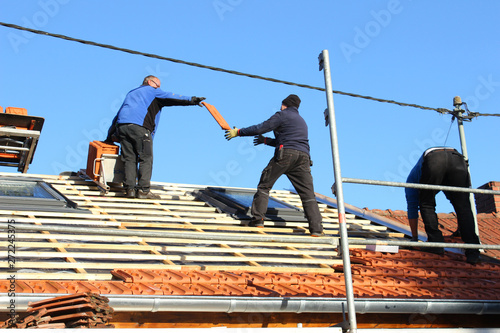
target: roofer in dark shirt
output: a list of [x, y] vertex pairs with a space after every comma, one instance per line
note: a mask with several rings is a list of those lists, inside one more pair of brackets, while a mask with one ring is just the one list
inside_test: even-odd
[[178, 106], [199, 105], [205, 97], [186, 96], [178, 95], [171, 92], [166, 92], [160, 89], [161, 81], [156, 77], [151, 75], [144, 78], [142, 85], [130, 91], [126, 96], [124, 101], [112, 123], [108, 133], [107, 142], [114, 141], [112, 137], [116, 137], [121, 147], [121, 157], [124, 164], [124, 184], [125, 196], [129, 198], [154, 199], [160, 199], [160, 197], [150, 191], [150, 180], [152, 175], [153, 155], [153, 138], [158, 125], [162, 108], [166, 106]]
[[[318, 237], [323, 235], [322, 219], [316, 199], [313, 187], [313, 181], [310, 168], [311, 164], [307, 125], [304, 120], [299, 114], [298, 109], [301, 101], [298, 96], [292, 94], [282, 101], [281, 111], [276, 112], [272, 117], [260, 124], [240, 129], [236, 128], [226, 131], [225, 137], [229, 140], [237, 136], [255, 136], [254, 145], [263, 144], [275, 147], [275, 154], [263, 171], [253, 201], [251, 211], [253, 218], [249, 226], [263, 227], [268, 204], [270, 190], [281, 175], [285, 174], [291, 182], [301, 199], [304, 211], [309, 224], [309, 230], [312, 236]], [[268, 138], [261, 135], [274, 130], [275, 139]]]
[[[467, 164], [463, 156], [453, 148], [445, 147], [434, 147], [426, 150], [422, 155], [417, 163], [411, 171], [407, 179], [407, 183], [414, 183], [460, 187], [470, 187], [470, 177]], [[420, 211], [429, 242], [444, 242], [444, 238], [439, 226], [436, 210], [435, 196], [440, 191], [411, 188], [405, 188], [409, 221], [412, 234], [412, 240], [418, 240], [418, 211]], [[464, 243], [480, 244], [475, 228], [474, 216], [472, 211], [469, 192], [443, 191], [446, 197], [452, 204], [457, 216], [458, 229]], [[479, 249], [465, 249], [466, 262], [473, 264], [477, 263], [479, 259]], [[444, 248], [426, 248], [425, 251], [440, 254], [444, 253]]]

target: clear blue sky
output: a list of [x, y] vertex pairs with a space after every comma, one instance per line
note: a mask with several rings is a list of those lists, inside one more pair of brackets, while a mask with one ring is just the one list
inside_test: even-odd
[[[473, 112], [500, 113], [500, 3], [496, 1], [391, 1], [271, 1], [267, 0], [145, 1], [107, 1], [41, 0], [20, 2], [0, 0], [0, 21], [138, 51], [315, 86], [324, 87], [323, 73], [318, 70], [318, 55], [325, 49], [329, 50], [334, 90], [432, 107], [452, 109], [453, 96], [461, 96]], [[292, 92], [302, 98], [300, 111], [309, 126], [315, 191], [332, 197], [333, 172], [329, 130], [324, 125], [323, 112], [327, 105], [324, 92], [253, 79], [77, 43], [0, 26], [0, 106], [26, 107], [29, 114], [46, 118], [30, 174], [53, 174], [85, 168], [89, 141], [104, 139], [108, 126], [128, 91], [138, 86], [146, 75], [153, 74], [161, 78], [163, 90], [188, 95], [205, 96], [208, 102], [216, 106], [231, 126], [244, 127], [264, 121], [279, 109], [281, 100]], [[399, 106], [334, 94], [342, 176], [352, 178], [403, 181], [423, 150], [429, 146], [446, 144], [460, 149], [457, 125], [450, 116], [431, 111]], [[154, 181], [256, 188], [261, 172], [273, 154], [271, 147], [253, 147], [251, 137], [225, 141], [222, 131], [204, 108], [192, 106], [164, 108], [155, 142]], [[499, 178], [499, 117], [480, 117], [464, 124], [474, 188]], [[344, 184], [344, 198], [347, 203], [371, 209], [406, 209], [403, 189], [353, 184]], [[441, 193], [437, 211], [448, 212], [452, 209]], [[274, 189], [291, 189], [289, 181], [283, 176]], [[0, 171], [17, 172], [14, 168], [1, 167]]]

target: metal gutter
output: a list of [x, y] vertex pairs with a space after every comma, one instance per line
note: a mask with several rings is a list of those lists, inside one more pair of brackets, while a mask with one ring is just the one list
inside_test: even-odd
[[[109, 305], [117, 312], [207, 312], [238, 313], [247, 312], [254, 313], [258, 312], [297, 313], [345, 313], [346, 299], [302, 297], [235, 297], [213, 296], [161, 296], [139, 295], [113, 295], [101, 295], [109, 298]], [[431, 314], [466, 314], [483, 315], [500, 314], [500, 301], [468, 300], [441, 300], [419, 299], [412, 300], [400, 299], [370, 299], [356, 298], [355, 305], [356, 313], [362, 314], [373, 313], [408, 313]], [[11, 298], [15, 300], [16, 312], [25, 311], [28, 307], [28, 302], [34, 302], [53, 297], [63, 296], [63, 294], [16, 294], [15, 298], [8, 297], [6, 293], [1, 293], [0, 298], [0, 312], [8, 312]]]

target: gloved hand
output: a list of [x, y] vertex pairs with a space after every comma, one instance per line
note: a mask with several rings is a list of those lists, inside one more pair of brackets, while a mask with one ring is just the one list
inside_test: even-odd
[[229, 140], [239, 135], [238, 134], [239, 129], [235, 127], [233, 129], [227, 130], [225, 132], [225, 137], [228, 141]]
[[254, 146], [264, 143], [265, 143], [265, 139], [267, 139], [263, 136], [261, 135], [258, 135], [254, 136], [254, 142], [253, 140]]
[[191, 102], [193, 105], [197, 105], [202, 106], [200, 103], [207, 98], [203, 97], [198, 97], [194, 96], [191, 98]]

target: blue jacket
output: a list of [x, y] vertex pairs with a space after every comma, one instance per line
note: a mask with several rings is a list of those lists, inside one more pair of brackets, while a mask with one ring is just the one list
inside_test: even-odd
[[142, 126], [151, 131], [153, 136], [157, 128], [159, 121], [161, 108], [165, 106], [184, 105], [194, 105], [191, 101], [191, 96], [184, 96], [175, 94], [170, 92], [166, 92], [158, 88], [154, 88], [148, 85], [142, 85], [139, 87], [132, 90], [127, 94], [123, 103], [118, 112], [116, 119], [117, 124], [133, 123]]
[[282, 146], [282, 148], [286, 148], [298, 150], [310, 154], [310, 150], [308, 136], [308, 128], [306, 123], [299, 113], [297, 107], [289, 107], [281, 111], [276, 112], [271, 118], [257, 125], [252, 126], [240, 129], [238, 133], [239, 136], [251, 136], [266, 133], [270, 131], [274, 131], [275, 139], [265, 143], [274, 146], [278, 149]]

